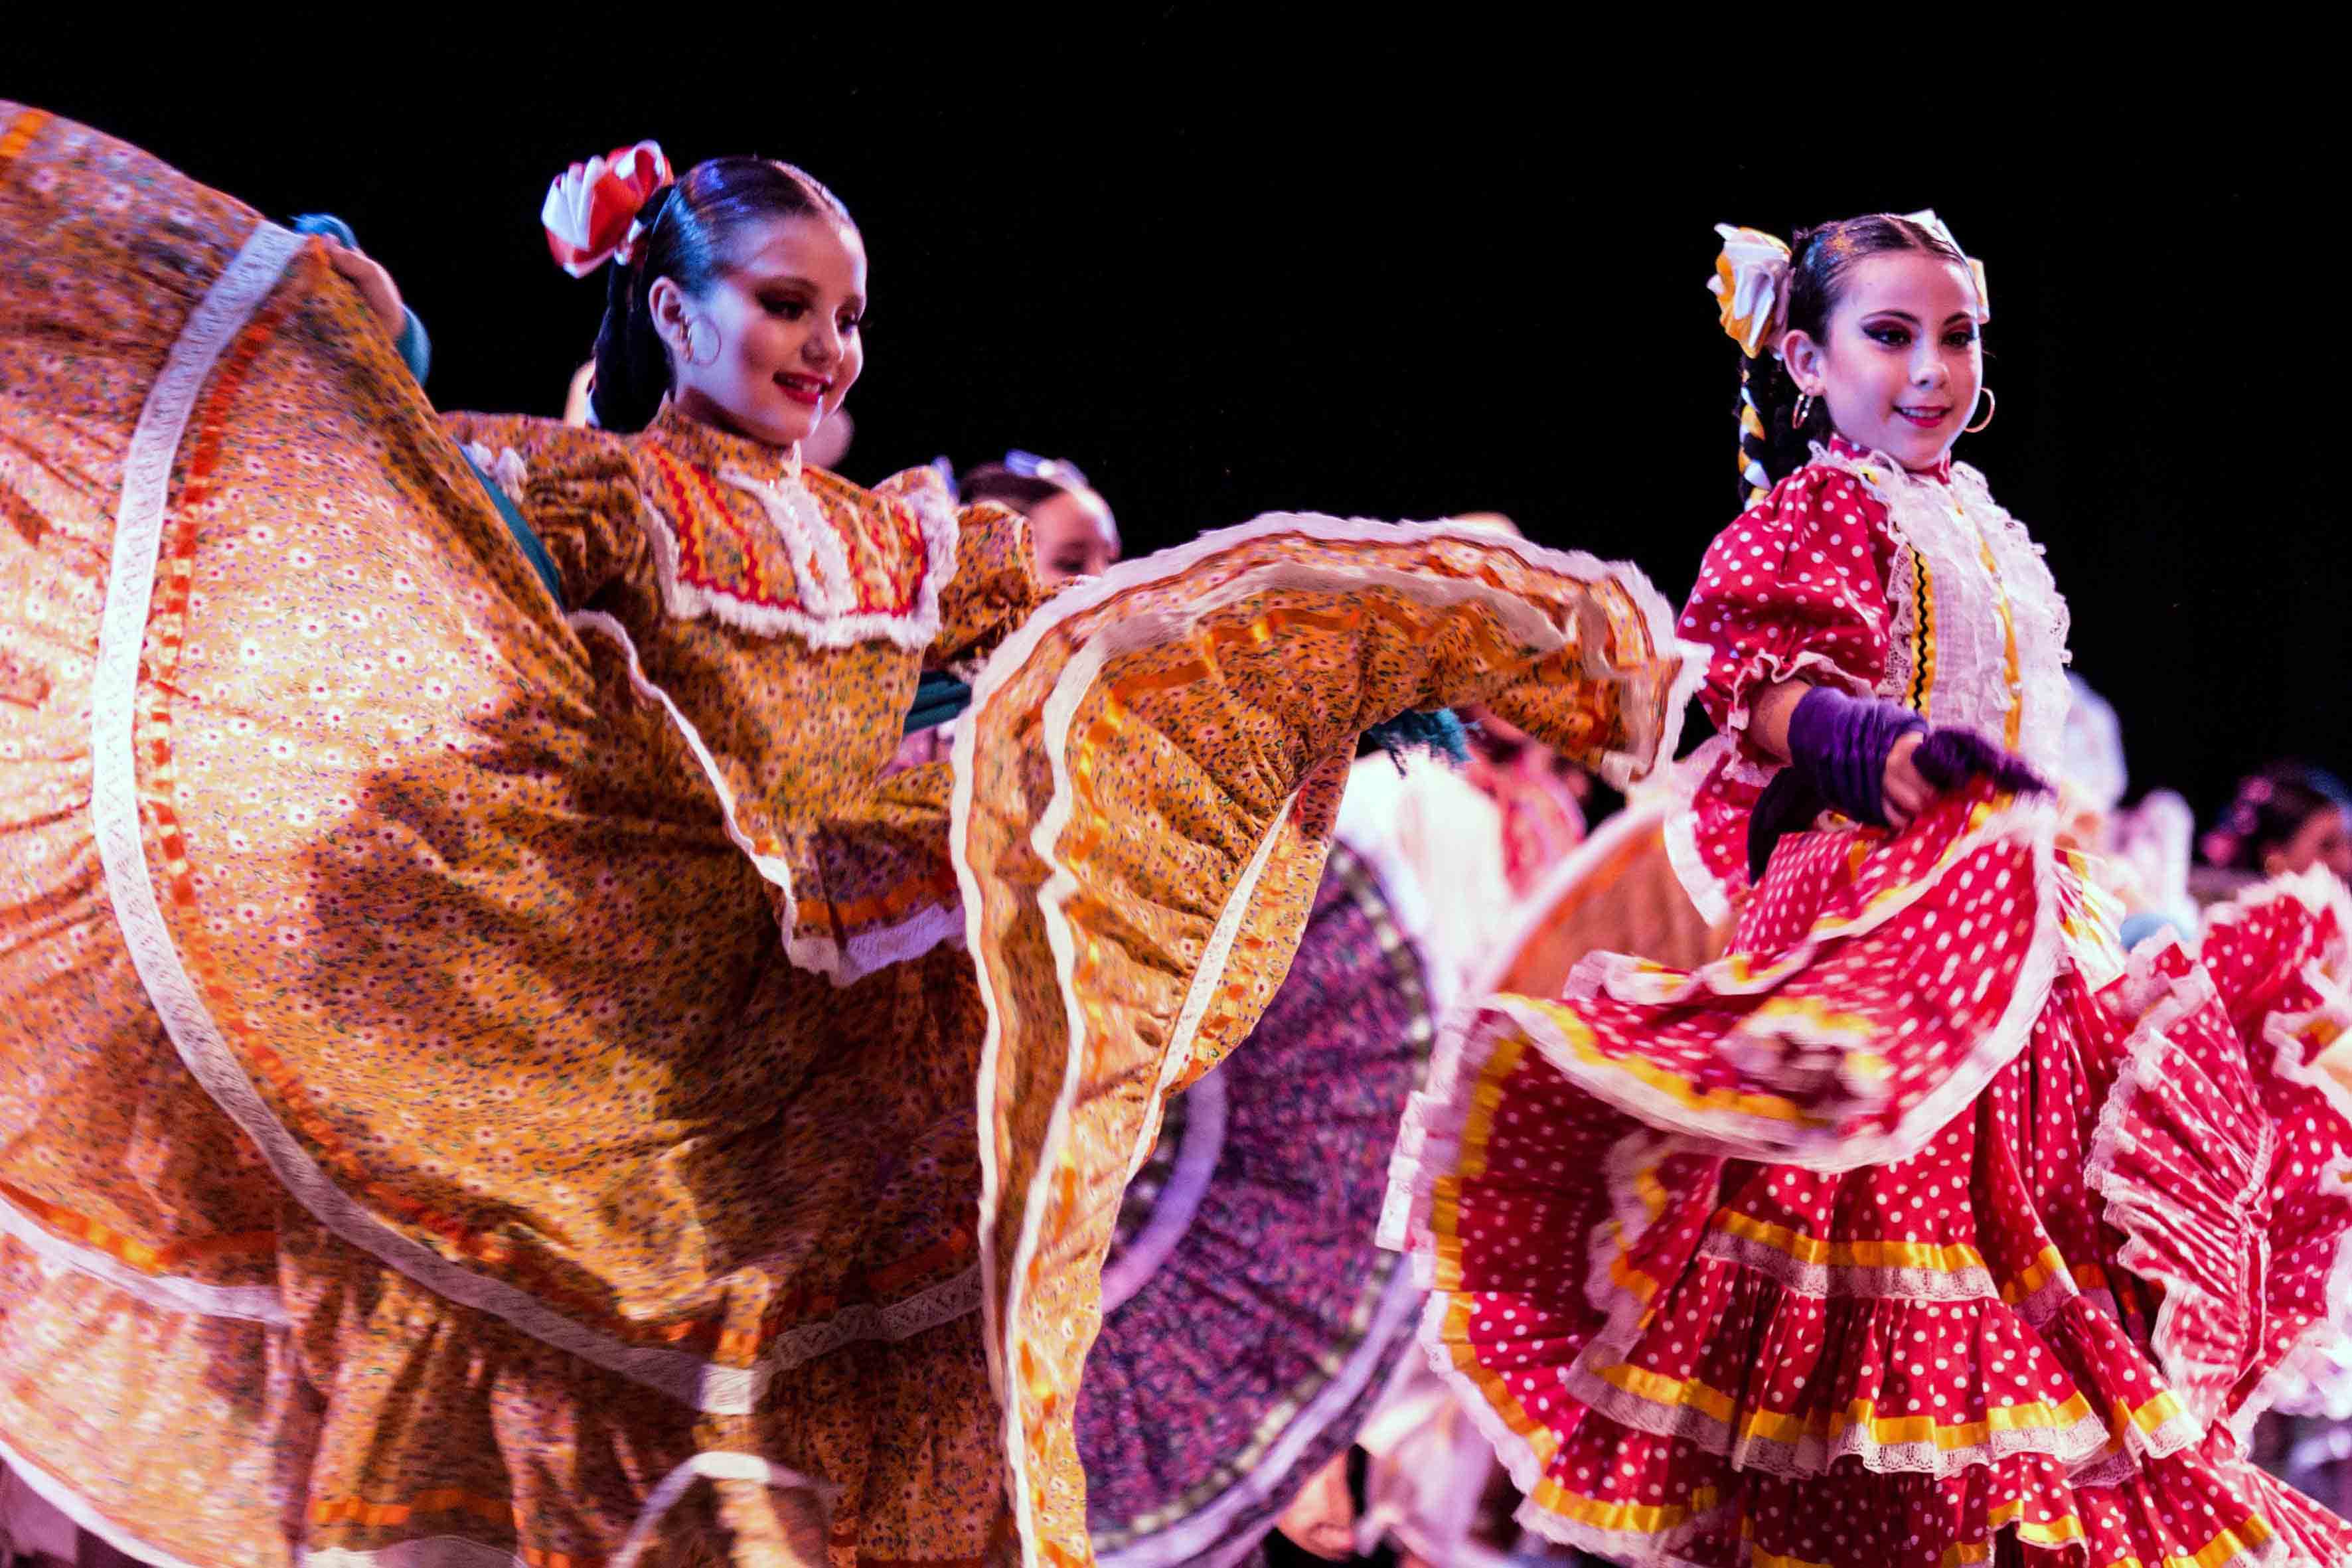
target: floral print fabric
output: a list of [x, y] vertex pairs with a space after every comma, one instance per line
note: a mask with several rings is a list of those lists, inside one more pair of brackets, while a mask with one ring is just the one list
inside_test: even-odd
[[[323, 253], [119, 142], [0, 103], [1, 866], [6, 878], [0, 1026], [0, 1436], [7, 1458], [135, 1552], [206, 1564], [395, 1561], [471, 1546], [543, 1564], [724, 1561], [961, 1563], [1044, 1548], [1035, 1520], [1007, 1513], [1007, 1475], [1078, 1495], [1066, 1446], [1030, 1465], [992, 1390], [988, 1252], [1018, 1205], [1065, 1217], [1029, 1172], [1059, 1168], [1065, 1146], [998, 1078], [1042, 1070], [1087, 1106], [1123, 1103], [1129, 1148], [1150, 1113], [1125, 1058], [1035, 1039], [1030, 1004], [1065, 992], [1082, 1016], [1174, 1018], [1192, 990], [1222, 999], [1169, 1065], [1201, 1071], [1248, 1030], [1305, 918], [1329, 814], [1328, 759], [1401, 707], [1491, 694], [1622, 773], [1669, 745], [1681, 651], [1638, 577], [1372, 524], [1343, 538], [1305, 524], [1221, 558], [1153, 562], [1117, 605], [1038, 611], [1017, 521], [986, 510], [950, 516], [912, 483], [869, 492], [674, 417], [625, 438], [436, 415]], [[1026, 645], [996, 653], [981, 788], [932, 766], [878, 782], [920, 668], [982, 658], [1023, 618]], [[1025, 935], [1040, 907], [1015, 844], [1045, 846], [1086, 879], [1075, 974]], [[1118, 634], [1084, 648], [1079, 746], [1045, 738], [1065, 643], [1045, 623]], [[512, 494], [561, 569], [557, 605], [482, 493], [459, 437]], [[1024, 1279], [1084, 1316], [1100, 1259], [1090, 1241]], [[1056, 766], [1101, 781], [1086, 815], [1037, 834]], [[1094, 742], [1111, 690], [1151, 721], [1144, 751]], [[1114, 923], [1138, 931], [1134, 971], [1095, 968]], [[1392, 583], [1357, 610], [1364, 564]]]

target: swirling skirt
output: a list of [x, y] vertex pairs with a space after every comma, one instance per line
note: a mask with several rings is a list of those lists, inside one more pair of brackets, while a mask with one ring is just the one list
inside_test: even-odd
[[1986, 1560], [2004, 1532], [2031, 1552], [2093, 1563], [2341, 1563], [2352, 1531], [2243, 1461], [2242, 1435], [2347, 1307], [2344, 1239], [2352, 1226], [2352, 1101], [2310, 1062], [2346, 1021], [2347, 905], [2332, 885], [2298, 883], [2217, 927], [2200, 965], [2169, 944], [2121, 960], [2071, 868], [2053, 852], [2050, 809], [1979, 794], [1942, 801], [1901, 837], [1811, 832], [1781, 845], [1726, 958], [1688, 972], [1602, 955], [1581, 965], [1558, 1000], [1498, 996], [1445, 1048], [1431, 1090], [1412, 1110], [1398, 1170], [1418, 1256], [1435, 1290], [1423, 1332], [1528, 1497], [1521, 1518], [1537, 1530], [1627, 1563], [1938, 1565]]
[[1037, 616], [982, 674], [959, 764], [878, 784], [872, 818], [961, 884], [969, 946], [938, 945], [841, 988], [785, 961], [756, 872], [609, 648], [568, 628], [417, 389], [322, 252], [129, 146], [20, 106], [0, 102], [0, 1457], [85, 1526], [141, 1557], [208, 1564], [423, 1561], [969, 1563], [1003, 1553], [1086, 1559], [1084, 1482], [1069, 1426], [1119, 1194], [1169, 1089], [1245, 1036], [1287, 962], [1319, 875], [1336, 773], [1359, 730], [1403, 708], [1486, 698], [1622, 775], [1666, 751], [1687, 671], [1664, 605], [1635, 574], [1450, 530], [1276, 518], [1120, 570]]

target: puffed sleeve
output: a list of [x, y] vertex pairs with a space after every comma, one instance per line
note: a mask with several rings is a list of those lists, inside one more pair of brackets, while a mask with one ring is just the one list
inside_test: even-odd
[[607, 584], [638, 570], [651, 545], [639, 518], [642, 502], [639, 479], [625, 443], [614, 435], [526, 416], [445, 415], [449, 434], [520, 515], [532, 540], [517, 540], [528, 555], [534, 539], [561, 582], [562, 600], [572, 608], [590, 605]]
[[1699, 700], [1717, 727], [1746, 745], [1750, 705], [1759, 693], [1792, 677], [1867, 695], [1885, 673], [1889, 649], [1889, 607], [1885, 584], [1893, 550], [1883, 508], [1851, 474], [1829, 466], [1812, 466], [1797, 471], [1716, 538], [1704, 558], [1696, 587], [1678, 626], [1681, 637], [1706, 645], [1713, 653]]
[[894, 475], [875, 487], [875, 493], [894, 498], [938, 516], [942, 511], [952, 514], [957, 538], [954, 572], [940, 595], [940, 631], [925, 658], [925, 668], [945, 668], [982, 659], [1052, 594], [1037, 577], [1026, 518], [992, 501], [954, 509], [936, 468], [922, 468]]

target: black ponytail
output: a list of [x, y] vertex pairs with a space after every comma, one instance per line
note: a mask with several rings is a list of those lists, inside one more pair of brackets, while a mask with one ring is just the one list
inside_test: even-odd
[[739, 156], [707, 160], [654, 193], [640, 210], [633, 260], [613, 262], [604, 315], [597, 336], [592, 399], [596, 425], [610, 431], [633, 432], [649, 425], [673, 384], [669, 350], [656, 330], [648, 298], [653, 283], [666, 275], [690, 296], [699, 297], [714, 285], [747, 230], [760, 223], [796, 216], [817, 215], [855, 229], [847, 209], [826, 187], [796, 167], [762, 159]]
[[[1967, 259], [1942, 233], [1910, 218], [1879, 213], [1798, 230], [1792, 235], [1785, 326], [1822, 340], [1853, 265], [1871, 255], [1907, 250], [1926, 252], [1967, 267]], [[1773, 486], [1810, 460], [1811, 445], [1828, 439], [1832, 430], [1825, 403], [1816, 401], [1801, 424], [1793, 422], [1801, 391], [1779, 353], [1769, 349], [1743, 361], [1740, 404], [1740, 506], [1744, 510]]]
[[[616, 258], [611, 265], [605, 309], [595, 344], [592, 402], [600, 428], [634, 432], [649, 423], [669, 387], [670, 370], [667, 348], [654, 329], [646, 296], [655, 273]], [[656, 190], [636, 216], [644, 230], [637, 241], [637, 257], [642, 261], [678, 186], [674, 183]]]

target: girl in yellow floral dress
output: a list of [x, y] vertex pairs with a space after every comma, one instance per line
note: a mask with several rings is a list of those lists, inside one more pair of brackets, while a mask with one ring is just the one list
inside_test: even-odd
[[[648, 148], [582, 166], [551, 198], [561, 259], [618, 249], [597, 379], [603, 429], [435, 415], [333, 254], [97, 132], [0, 102], [0, 1458], [83, 1527], [142, 1559], [202, 1564], [1087, 1562], [1072, 1410], [1121, 1189], [1171, 1093], [1248, 1032], [1305, 921], [1357, 732], [1403, 710], [1475, 700], [1619, 779], [1667, 754], [1690, 679], [1664, 605], [1634, 572], [1453, 528], [1269, 517], [1040, 599], [1017, 518], [989, 506], [956, 513], [918, 477], [865, 490], [799, 463], [795, 445], [856, 379], [865, 274], [858, 231], [821, 186], [782, 165], [729, 158], [668, 181]], [[880, 778], [924, 671], [982, 659], [954, 763]]]

